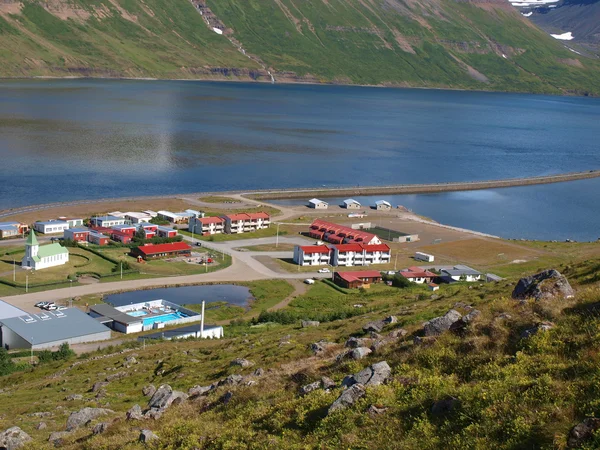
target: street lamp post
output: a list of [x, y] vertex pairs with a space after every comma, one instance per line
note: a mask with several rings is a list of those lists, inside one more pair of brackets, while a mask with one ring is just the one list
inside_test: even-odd
[[28, 274], [26, 274], [26, 293], [28, 293]]
[[16, 262], [14, 257], [13, 259], [13, 282], [17, 281], [16, 280]]
[[280, 223], [277, 223], [276, 236], [276, 248], [278, 247], [279, 237], [279, 235], [278, 237]]

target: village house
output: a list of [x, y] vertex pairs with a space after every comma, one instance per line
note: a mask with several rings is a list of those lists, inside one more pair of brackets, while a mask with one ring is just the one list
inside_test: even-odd
[[384, 200], [380, 200], [375, 203], [375, 209], [381, 211], [387, 211], [392, 209], [392, 205], [388, 202]]
[[331, 249], [325, 245], [320, 245], [302, 246], [296, 245], [294, 249], [294, 254], [293, 261], [297, 264], [303, 266], [318, 266], [330, 264], [331, 254]]
[[88, 242], [101, 246], [106, 245], [109, 243], [109, 237], [97, 231], [90, 231], [88, 237]]
[[187, 244], [183, 242], [173, 242], [175, 243], [157, 244], [146, 244], [135, 248], [131, 250], [131, 255], [139, 259], [148, 260], [156, 259], [166, 257], [172, 257], [183, 256], [187, 257], [191, 256], [191, 247]]
[[152, 210], [144, 210], [141, 212], [148, 215], [152, 218], [157, 217], [158, 213]]
[[122, 231], [117, 230], [113, 230], [110, 235], [110, 239], [116, 242], [119, 242], [124, 244], [128, 244], [132, 241], [133, 237], [133, 235]]
[[158, 228], [158, 225], [149, 223], [139, 223], [136, 227], [136, 231], [138, 232], [143, 231], [144, 235], [146, 239], [150, 239], [156, 236]]
[[309, 207], [315, 209], [319, 209], [323, 210], [328, 208], [329, 204], [326, 202], [316, 198], [312, 198], [314, 199], [309, 200]]
[[368, 245], [356, 243], [341, 244], [332, 246], [332, 264], [335, 266], [358, 266], [376, 264], [385, 264], [391, 262], [391, 248], [386, 244], [376, 244]]
[[122, 225], [116, 225], [111, 227], [111, 233], [116, 232], [123, 233], [132, 236], [134, 235], [136, 231], [136, 226], [134, 225], [124, 224]]
[[443, 278], [447, 281], [462, 281], [473, 282], [478, 281], [482, 279], [482, 274], [474, 269], [465, 265], [457, 265], [450, 269], [442, 269], [441, 272]]
[[268, 228], [270, 225], [270, 215], [264, 212], [259, 212], [255, 213], [240, 213], [222, 216], [225, 220], [225, 233], [233, 234], [256, 231], [260, 229]]
[[69, 260], [69, 251], [58, 243], [54, 243], [40, 246], [34, 231], [32, 230], [27, 238], [25, 246], [25, 255], [22, 260], [22, 267], [38, 270], [66, 264]]
[[415, 266], [413, 266], [402, 270], [397, 273], [404, 277], [411, 282], [419, 284], [425, 283], [430, 284], [437, 275], [434, 273]]
[[83, 218], [70, 218], [66, 217], [62, 216], [64, 217], [58, 217], [58, 220], [61, 221], [67, 222], [69, 224], [69, 228], [73, 228], [82, 227], [83, 225]]
[[106, 228], [110, 228], [114, 226], [120, 225], [124, 225], [126, 223], [126, 219], [112, 215], [107, 215], [109, 216], [104, 216], [92, 217], [90, 221], [91, 225], [98, 227]]
[[378, 283], [382, 281], [382, 276], [380, 272], [376, 271], [358, 271], [354, 272], [334, 272], [334, 282], [341, 287], [350, 289], [363, 287], [368, 288], [371, 283]]
[[133, 224], [142, 223], [149, 223], [152, 218], [152, 216], [146, 213], [134, 212], [129, 212], [125, 213], [124, 218], [128, 220]]
[[47, 234], [62, 233], [69, 228], [69, 224], [66, 221], [52, 220], [50, 221], [41, 221], [33, 223], [33, 229], [38, 232], [43, 234]]
[[156, 230], [157, 233], [159, 237], [166, 238], [173, 238], [177, 236], [178, 236], [178, 231], [175, 229], [169, 227], [163, 226], [158, 226]]
[[201, 218], [196, 218], [191, 220], [189, 226], [188, 231], [198, 234], [207, 235], [219, 234], [224, 233], [225, 229], [225, 219], [221, 217], [205, 217]]
[[15, 222], [11, 221], [12, 222], [0, 222], [0, 239], [22, 236], [29, 230], [28, 225], [19, 222]]
[[78, 242], [87, 242], [90, 230], [86, 228], [70, 228], [65, 230], [63, 235], [64, 239], [70, 240]]
[[374, 234], [329, 222], [319, 219], [314, 220], [309, 229], [309, 236], [313, 238], [335, 244], [358, 243], [369, 245], [374, 245], [382, 243], [378, 236]]
[[344, 199], [342, 206], [347, 209], [359, 209], [361, 208], [361, 204], [357, 201], [353, 199], [346, 199], [345, 201]]

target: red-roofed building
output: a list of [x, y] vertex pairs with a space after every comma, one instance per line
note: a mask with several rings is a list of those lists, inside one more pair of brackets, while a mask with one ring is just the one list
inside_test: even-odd
[[234, 234], [255, 231], [261, 229], [268, 228], [270, 225], [270, 215], [264, 212], [259, 212], [255, 213], [240, 213], [223, 216], [225, 220], [225, 233]]
[[320, 266], [330, 264], [331, 249], [325, 245], [297, 246], [294, 249], [294, 262], [299, 265], [306, 266]]
[[430, 284], [437, 275], [434, 273], [427, 270], [422, 269], [419, 267], [414, 266], [404, 269], [399, 272], [398, 273], [410, 281], [416, 283], [421, 284], [425, 283]]
[[110, 233], [110, 237], [113, 241], [120, 242], [124, 244], [128, 244], [132, 241], [133, 235], [130, 234], [122, 231], [114, 230]]
[[221, 217], [205, 217], [201, 218], [190, 219], [188, 231], [198, 234], [207, 235], [219, 234], [224, 233], [225, 225], [225, 219]]
[[372, 283], [378, 283], [382, 281], [382, 276], [380, 272], [376, 271], [358, 271], [354, 272], [334, 272], [334, 282], [340, 286], [346, 288], [353, 288], [368, 287]]
[[356, 230], [350, 227], [324, 221], [320, 219], [314, 220], [309, 229], [309, 236], [313, 238], [336, 244], [343, 243], [359, 243], [367, 245], [381, 244], [379, 237], [371, 233], [361, 230]]
[[135, 248], [131, 250], [132, 256], [146, 260], [167, 257], [185, 256], [187, 257], [191, 256], [191, 247], [187, 244], [183, 242], [173, 242], [175, 243], [157, 244], [147, 244]]
[[368, 245], [357, 243], [334, 245], [332, 249], [332, 263], [336, 266], [358, 266], [376, 264], [384, 264], [391, 262], [391, 251], [389, 246], [385, 244], [380, 244]]

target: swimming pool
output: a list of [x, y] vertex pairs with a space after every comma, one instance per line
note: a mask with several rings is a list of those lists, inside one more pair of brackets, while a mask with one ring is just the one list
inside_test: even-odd
[[127, 314], [133, 317], [139, 317], [147, 315], [148, 313], [144, 311], [130, 311], [132, 312], [127, 312]]
[[173, 313], [150, 317], [143, 319], [143, 326], [150, 326], [157, 322], [166, 322], [176, 320], [181, 318], [188, 317], [187, 316], [179, 312]]

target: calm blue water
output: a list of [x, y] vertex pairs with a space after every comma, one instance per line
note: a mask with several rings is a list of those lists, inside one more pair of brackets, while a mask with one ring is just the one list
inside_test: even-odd
[[[0, 209], [38, 203], [125, 196], [282, 187], [343, 186], [476, 180], [539, 175], [600, 168], [600, 99], [447, 91], [348, 87], [157, 81], [41, 80], [37, 81], [0, 81]], [[494, 204], [474, 201], [473, 208], [459, 206], [471, 200], [437, 197], [415, 200], [414, 211], [437, 218], [460, 216], [470, 228], [493, 232], [473, 225], [482, 208], [492, 208], [482, 226], [491, 221], [499, 223], [511, 236], [523, 227], [536, 236], [537, 228], [520, 206], [543, 212], [542, 226], [554, 239], [566, 234], [575, 239], [596, 239], [598, 218], [597, 183], [591, 182], [574, 188], [558, 185], [523, 194], [517, 192]], [[561, 228], [562, 215], [584, 224], [583, 233]]]
[[166, 314], [158, 316], [155, 316], [143, 319], [143, 326], [147, 326], [152, 325], [157, 322], [166, 322], [176, 320], [186, 316], [184, 314], [178, 313], [169, 313], [171, 314]]
[[230, 304], [240, 306], [247, 306], [249, 300], [252, 296], [248, 288], [243, 286], [229, 285], [203, 285], [199, 286], [190, 286], [133, 291], [109, 295], [104, 298], [104, 301], [114, 306], [121, 306], [161, 299], [169, 301], [179, 305], [190, 304], [199, 304], [204, 300], [208, 304], [214, 302], [220, 302], [224, 301]]

